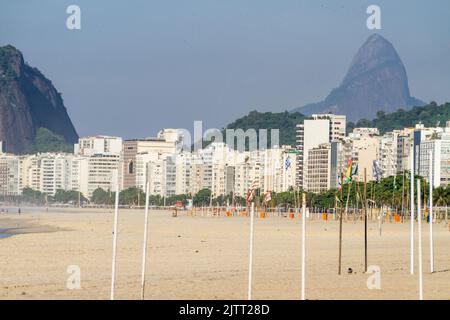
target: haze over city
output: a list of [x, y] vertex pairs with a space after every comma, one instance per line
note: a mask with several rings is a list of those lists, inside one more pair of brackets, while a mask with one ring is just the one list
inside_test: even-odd
[[[90, 1], [76, 1], [82, 12], [81, 30], [68, 30], [65, 25], [67, 14], [65, 10], [74, 1], [4, 2], [0, 3], [0, 45], [12, 44], [22, 51], [27, 61], [45, 74], [62, 94], [66, 106], [79, 135], [108, 134], [130, 138], [154, 136], [158, 130], [167, 127], [192, 129], [194, 120], [203, 120], [205, 127], [221, 127], [252, 110], [280, 112], [321, 100], [341, 82], [356, 51], [365, 39], [375, 32], [366, 28], [366, 9], [373, 1], [232, 1], [134, 1], [132, 6], [128, 2]], [[406, 67], [412, 94], [423, 101], [449, 101], [448, 90], [450, 86], [450, 22], [447, 17], [450, 7], [450, 2], [442, 0], [430, 3], [423, 1], [376, 1], [382, 11], [382, 30], [376, 30], [394, 44]]]

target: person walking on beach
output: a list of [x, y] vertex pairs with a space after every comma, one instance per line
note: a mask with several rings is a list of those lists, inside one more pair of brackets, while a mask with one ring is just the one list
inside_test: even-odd
[[21, 212], [21, 209], [19, 207], [18, 209], [18, 213], [20, 216]]

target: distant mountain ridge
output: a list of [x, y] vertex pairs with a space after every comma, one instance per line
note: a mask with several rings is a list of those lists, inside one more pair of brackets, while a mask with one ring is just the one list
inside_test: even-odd
[[356, 54], [340, 86], [332, 90], [325, 100], [292, 110], [292, 112], [299, 112], [308, 115], [315, 113], [324, 113], [345, 114], [350, 121], [356, 121], [360, 119], [373, 119], [378, 111], [393, 112], [400, 108], [407, 109], [414, 106], [423, 106], [424, 102], [411, 96], [410, 93], [406, 69], [392, 44], [378, 33], [369, 37]]
[[38, 129], [44, 128], [55, 134], [63, 137], [67, 143], [75, 143], [78, 139], [78, 135], [68, 115], [60, 94], [54, 87], [51, 81], [46, 78], [38, 69], [32, 67], [25, 63], [21, 52], [9, 44], [8, 46], [0, 47], [0, 140], [6, 144], [6, 152], [19, 153], [27, 152], [34, 143]]

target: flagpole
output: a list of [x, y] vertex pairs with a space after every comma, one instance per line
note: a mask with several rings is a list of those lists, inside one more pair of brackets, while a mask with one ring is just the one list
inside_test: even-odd
[[339, 227], [339, 248], [338, 267], [338, 274], [341, 275], [341, 267], [342, 247], [342, 226], [343, 206], [343, 178], [344, 176], [342, 172], [341, 173], [341, 181], [342, 185], [341, 192], [341, 204], [340, 208]]
[[365, 271], [367, 274], [368, 266], [368, 251], [367, 238], [368, 226], [367, 208], [368, 204], [367, 199], [367, 171], [365, 167], [364, 169], [364, 209], [365, 233]]
[[429, 178], [429, 223], [430, 245], [430, 272], [433, 273], [434, 271], [434, 253], [433, 232], [433, 178], [432, 174], [433, 170], [433, 153], [431, 149], [430, 152], [430, 157]]
[[411, 148], [410, 153], [410, 187], [410, 220], [411, 218], [410, 225], [410, 275], [414, 274], [414, 150], [415, 149]]
[[141, 299], [144, 300], [145, 296], [145, 283], [146, 261], [147, 254], [148, 232], [148, 218], [149, 196], [149, 182], [147, 182], [146, 187], [145, 211], [144, 226], [144, 234], [142, 262], [141, 284]]
[[253, 247], [254, 227], [254, 202], [251, 203], [250, 222], [250, 227], [249, 248], [249, 265], [248, 286], [248, 300], [252, 300], [252, 279], [253, 259]]
[[[288, 159], [287, 157], [284, 161], [284, 165], [283, 167], [285, 168], [283, 178], [283, 189], [286, 191], [288, 191], [287, 184], [287, 173], [289, 168], [287, 167], [287, 163]], [[284, 153], [285, 155], [287, 154], [285, 153]]]
[[119, 193], [119, 186], [118, 177], [116, 183], [115, 203], [114, 220], [113, 239], [113, 243], [112, 264], [112, 268], [111, 289], [111, 295], [110, 300], [114, 300], [115, 291], [115, 287], [116, 265], [117, 248], [118, 228], [118, 215]]
[[306, 196], [304, 192], [302, 195], [302, 268], [301, 273], [302, 283], [301, 296], [302, 300], [305, 300], [305, 272], [306, 242]]
[[404, 222], [404, 218], [405, 212], [404, 213], [405, 199], [405, 170], [403, 170], [402, 183], [402, 194], [401, 211], [401, 220], [402, 224]]
[[419, 274], [419, 299], [423, 301], [423, 284], [422, 263], [422, 243], [421, 222], [422, 218], [421, 209], [421, 184], [420, 179], [417, 179], [417, 206], [418, 228], [418, 242], [419, 240], [418, 249], [418, 256], [419, 262], [418, 260]]

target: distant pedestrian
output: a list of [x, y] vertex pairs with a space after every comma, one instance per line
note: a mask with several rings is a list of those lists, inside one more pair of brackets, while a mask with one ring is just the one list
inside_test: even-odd
[[19, 207], [18, 209], [18, 213], [20, 216], [21, 212], [21, 209]]

